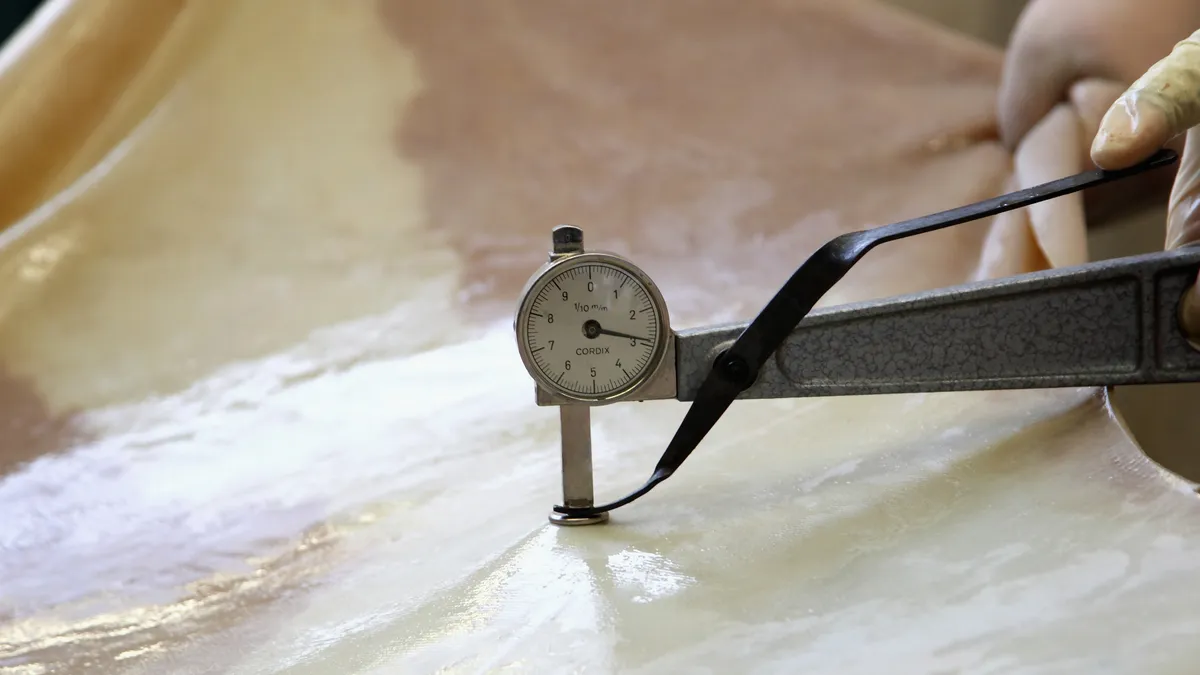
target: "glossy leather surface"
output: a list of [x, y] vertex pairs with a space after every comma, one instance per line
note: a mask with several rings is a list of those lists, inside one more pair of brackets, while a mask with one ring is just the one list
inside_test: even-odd
[[[253, 0], [192, 3], [58, 1], [3, 55], [0, 169], [22, 181], [0, 201], [10, 221], [0, 252], [0, 355], [5, 423], [0, 435], [0, 667], [15, 673], [776, 672], [1178, 672], [1192, 662], [1200, 510], [1188, 488], [1146, 461], [1095, 390], [739, 403], [678, 475], [602, 528], [556, 529], [544, 517], [558, 496], [557, 414], [536, 407], [509, 325], [516, 291], [544, 257], [553, 224], [583, 226], [590, 245], [629, 253], [661, 284], [678, 327], [751, 316], [805, 255], [834, 234], [958, 205], [1075, 168], [1068, 108], [1044, 128], [1060, 149], [1006, 153], [994, 139], [998, 52], [874, 3], [855, 1], [538, 2]], [[959, 228], [879, 248], [833, 291], [828, 303], [876, 297], [1084, 259], [1080, 201], [1065, 200], [1044, 211]], [[642, 480], [685, 410], [679, 403], [607, 407], [594, 413], [598, 497], [614, 495]]]

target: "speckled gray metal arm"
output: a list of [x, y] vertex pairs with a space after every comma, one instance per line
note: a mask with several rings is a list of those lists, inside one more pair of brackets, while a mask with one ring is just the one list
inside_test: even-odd
[[[1179, 302], [1200, 268], [1200, 245], [1180, 249], [1022, 275], [812, 312], [789, 335], [760, 370], [754, 383], [737, 397], [749, 399], [1000, 389], [1017, 389], [1178, 382], [1200, 380], [1200, 351], [1193, 349], [1177, 324]], [[677, 400], [691, 401], [712, 369], [715, 356], [729, 347], [746, 328], [746, 323], [679, 332], [676, 344]]]

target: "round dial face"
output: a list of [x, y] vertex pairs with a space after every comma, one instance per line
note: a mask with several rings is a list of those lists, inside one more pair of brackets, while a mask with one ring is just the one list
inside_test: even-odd
[[539, 280], [530, 290], [531, 301], [518, 330], [527, 347], [528, 357], [544, 382], [569, 396], [582, 399], [600, 399], [612, 396], [640, 383], [654, 368], [660, 354], [663, 317], [653, 294], [637, 276], [616, 265], [599, 260], [567, 265]]

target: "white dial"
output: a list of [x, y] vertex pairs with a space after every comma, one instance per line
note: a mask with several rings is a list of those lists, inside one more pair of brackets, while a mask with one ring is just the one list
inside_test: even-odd
[[658, 294], [636, 269], [603, 256], [586, 254], [552, 268], [530, 288], [518, 320], [517, 330], [526, 352], [526, 359], [532, 375], [546, 386], [572, 398], [587, 400], [600, 400], [617, 396], [639, 385], [655, 370], [662, 355], [665, 319]]

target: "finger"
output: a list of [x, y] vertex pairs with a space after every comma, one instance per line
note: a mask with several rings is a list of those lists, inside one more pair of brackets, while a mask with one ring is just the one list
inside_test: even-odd
[[[1186, 133], [1186, 144], [1181, 159], [1176, 182], [1170, 197], [1167, 223], [1166, 248], [1174, 248], [1200, 241], [1200, 128], [1194, 127]], [[1183, 299], [1179, 318], [1184, 331], [1195, 340], [1200, 340], [1200, 278]]]
[[[1077, 149], [1083, 143], [1078, 116], [1073, 106], [1063, 102], [1051, 110], [1022, 140], [1013, 156], [1015, 174], [1021, 187], [1026, 188], [1052, 181], [1055, 177], [1078, 173], [1082, 167]], [[1027, 206], [1030, 225], [1040, 248], [1052, 267], [1063, 267], [1081, 264], [1087, 261], [1087, 243], [1082, 194], [1077, 193]]]
[[1100, 168], [1115, 169], [1130, 166], [1148, 157], [1172, 139], [1200, 123], [1200, 30], [1176, 44], [1170, 54], [1156, 63], [1125, 92], [1109, 109], [1102, 121], [1091, 150], [1092, 159]]
[[[1072, 85], [1069, 94], [1069, 99], [1079, 115], [1084, 137], [1093, 140], [1099, 132], [1101, 123], [1104, 116], [1126, 88], [1115, 81], [1098, 78], [1084, 79]], [[1185, 137], [1181, 134], [1165, 142], [1165, 147], [1180, 153], [1184, 151]], [[1090, 143], [1081, 149], [1090, 163]]]
[[1200, 279], [1198, 282], [1188, 289], [1180, 306], [1179, 319], [1180, 326], [1185, 334], [1194, 342], [1200, 342]]
[[[1099, 225], [1143, 208], [1150, 203], [1163, 203], [1172, 187], [1174, 174], [1173, 170], [1147, 172], [1125, 180], [1107, 184], [1084, 192], [1083, 197], [1089, 225]], [[1078, 118], [1080, 143], [1076, 150], [1080, 167], [1090, 167], [1094, 165], [1090, 155], [1090, 146], [1099, 129], [1102, 118], [1113, 103], [1126, 89], [1126, 84], [1110, 79], [1090, 78], [1079, 81], [1070, 87], [1069, 98]], [[1181, 154], [1184, 146], [1182, 137], [1167, 145]]]
[[1022, 12], [1006, 49], [998, 99], [998, 119], [1002, 141], [1010, 150], [1057, 104], [1067, 99], [1071, 84], [1086, 78], [1103, 78], [1127, 84], [1132, 82], [1200, 24], [1200, 3], [1191, 0], [1030, 0]]
[[1007, 49], [998, 92], [999, 103], [998, 122], [1001, 138], [1006, 147], [1013, 151], [1029, 130], [1060, 101], [1071, 82], [1079, 76], [1080, 72], [1072, 39], [1065, 39], [1056, 43], [1046, 39], [1040, 27], [1052, 19], [1056, 9], [1054, 2], [1030, 2], [1021, 14], [1013, 31], [1012, 40]]
[[1194, 127], [1187, 132], [1185, 145], [1169, 200], [1165, 247], [1173, 248], [1200, 241], [1200, 128]]

